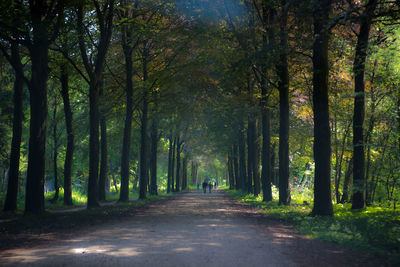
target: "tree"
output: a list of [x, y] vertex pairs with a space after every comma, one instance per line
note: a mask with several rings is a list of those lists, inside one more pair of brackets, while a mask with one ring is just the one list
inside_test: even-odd
[[[79, 41], [79, 46], [82, 59], [88, 78], [85, 78], [89, 85], [89, 99], [90, 111], [89, 115], [90, 129], [89, 154], [89, 170], [88, 193], [88, 197], [87, 208], [98, 207], [98, 182], [99, 160], [99, 84], [103, 73], [105, 57], [108, 49], [112, 31], [114, 10], [114, 0], [106, 0], [102, 8], [99, 1], [93, 1], [96, 12], [97, 26], [100, 34], [96, 50], [88, 50], [85, 38], [86, 29], [83, 18], [84, 18], [84, 4], [80, 4], [77, 11], [77, 22]], [[96, 55], [92, 54], [88, 57], [88, 52], [96, 53]]]
[[331, 0], [313, 0], [313, 7], [314, 40], [313, 49], [313, 100], [314, 122], [314, 153], [315, 167], [314, 190], [314, 205], [312, 215], [322, 215], [333, 216], [333, 209], [331, 199], [331, 147], [329, 117], [328, 90], [328, 79], [329, 71], [328, 48], [330, 32], [329, 25], [329, 19], [331, 8]]
[[353, 127], [353, 147], [354, 151], [353, 162], [353, 188], [352, 209], [356, 209], [365, 208], [366, 201], [365, 196], [366, 191], [365, 168], [364, 137], [364, 127], [365, 101], [365, 87], [364, 83], [365, 63], [367, 53], [369, 38], [369, 34], [375, 9], [377, 5], [377, 0], [369, 0], [364, 11], [360, 16], [360, 30], [358, 36], [353, 68], [355, 85], [354, 83], [355, 93], [354, 104]]
[[286, 0], [282, 0], [281, 3], [282, 8], [280, 22], [280, 33], [279, 56], [279, 60], [276, 67], [279, 80], [278, 86], [279, 94], [280, 117], [279, 140], [279, 203], [286, 205], [290, 204], [289, 177], [289, 76], [287, 58], [288, 49], [287, 46], [287, 13]]
[[74, 148], [74, 140], [73, 119], [73, 115], [71, 106], [70, 102], [69, 91], [69, 75], [66, 63], [61, 66], [61, 74], [60, 78], [61, 84], [61, 93], [63, 101], [64, 107], [65, 121], [66, 127], [67, 141], [67, 145], [65, 158], [64, 165], [64, 205], [72, 205], [72, 172], [72, 168]]
[[[1, 26], [1, 38], [11, 41], [15, 41], [27, 47], [28, 49], [31, 61], [31, 74], [30, 78], [27, 82], [30, 94], [30, 112], [31, 114], [29, 136], [29, 145], [28, 166], [26, 184], [25, 207], [25, 213], [42, 213], [44, 210], [44, 183], [45, 161], [46, 128], [47, 112], [47, 96], [48, 66], [48, 47], [57, 36], [60, 24], [63, 18], [64, 1], [54, 1], [50, 3], [45, 0], [40, 1], [30, 1], [24, 5], [20, 2], [4, 1], [1, 7], [2, 12], [1, 16], [5, 19]], [[12, 17], [16, 15], [21, 19], [18, 24], [12, 23], [16, 21]]]
[[19, 53], [20, 48], [19, 44], [15, 42], [11, 42], [11, 56], [8, 56], [7, 52], [3, 50], [3, 46], [0, 46], [6, 56], [15, 70], [14, 89], [13, 104], [14, 102], [13, 117], [13, 132], [11, 144], [10, 163], [9, 168], [7, 193], [4, 205], [4, 211], [15, 211], [17, 208], [17, 201], [19, 177], [19, 172], [20, 150], [22, 132], [23, 110], [23, 88], [24, 82], [23, 67], [21, 62], [20, 51]]
[[[133, 86], [132, 82], [133, 70], [133, 61], [132, 54], [135, 47], [132, 23], [129, 21], [121, 25], [121, 43], [125, 59], [125, 63], [126, 83], [125, 87], [126, 95], [126, 109], [124, 131], [121, 159], [121, 179], [120, 196], [119, 201], [124, 202], [129, 201], [129, 163], [131, 143], [131, 134], [133, 110]], [[123, 1], [122, 19], [132, 18], [133, 9], [128, 5], [129, 1]], [[137, 8], [137, 1], [135, 1], [134, 8]]]

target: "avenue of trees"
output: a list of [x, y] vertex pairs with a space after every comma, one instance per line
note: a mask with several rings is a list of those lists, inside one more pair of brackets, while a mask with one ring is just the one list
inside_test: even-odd
[[279, 204], [291, 205], [291, 190], [302, 187], [312, 188], [314, 193], [312, 215], [333, 215], [333, 203], [351, 202], [353, 209], [361, 209], [370, 204], [395, 205], [400, 195], [400, 2], [388, 0], [324, 0], [302, 1], [280, 0], [216, 0], [212, 1], [106, 0], [71, 1], [61, 0], [2, 0], [0, 6], [0, 200], [5, 211], [16, 211], [19, 203], [24, 203], [24, 213], [42, 213], [45, 209], [45, 190], [50, 180], [56, 192], [52, 201], [57, 201], [62, 192], [64, 205], [73, 205], [73, 192], [79, 191], [86, 195], [88, 209], [106, 200], [109, 190], [119, 192], [119, 202], [127, 202], [131, 191], [137, 192], [141, 200], [160, 191], [177, 192], [210, 178], [221, 184], [226, 183], [230, 188], [261, 196], [265, 202], [272, 201], [273, 186], [279, 189]]

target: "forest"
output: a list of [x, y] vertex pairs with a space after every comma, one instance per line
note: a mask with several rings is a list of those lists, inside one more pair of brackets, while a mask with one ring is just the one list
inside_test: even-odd
[[89, 210], [109, 201], [123, 202], [194, 189], [206, 179], [226, 189], [234, 197], [268, 209], [290, 210], [303, 209], [304, 217], [351, 217], [352, 211], [364, 217], [368, 212], [387, 222], [385, 237], [391, 236], [391, 249], [399, 244], [400, 234], [398, 205], [400, 194], [400, 3], [396, 0], [166, 0], [69, 0], [1, 0], [0, 5], [0, 191], [1, 218], [18, 214], [44, 214], [46, 210], [61, 207], [86, 205]]

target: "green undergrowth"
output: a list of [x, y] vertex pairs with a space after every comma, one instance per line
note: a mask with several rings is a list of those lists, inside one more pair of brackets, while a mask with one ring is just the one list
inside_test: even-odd
[[[59, 191], [59, 196], [57, 201], [52, 201], [55, 195], [55, 191], [50, 192], [45, 194], [45, 208], [51, 210], [61, 209], [65, 208], [69, 208], [69, 206], [64, 206], [64, 191], [61, 187]], [[87, 202], [87, 197], [86, 193], [81, 191], [73, 190], [72, 193], [72, 202], [74, 206], [85, 206]], [[24, 209], [25, 196], [19, 193], [17, 201], [17, 210], [16, 214], [22, 214]], [[107, 193], [105, 202], [115, 201], [119, 201], [119, 192], [112, 191], [112, 192]], [[8, 215], [3, 213], [2, 209], [4, 205], [5, 194], [0, 194], [0, 218]], [[138, 193], [133, 191], [130, 187], [129, 194], [129, 198], [130, 200], [138, 198]]]
[[315, 238], [347, 245], [367, 252], [376, 254], [388, 258], [391, 262], [400, 263], [400, 212], [392, 209], [380, 207], [368, 207], [363, 210], [351, 210], [351, 204], [334, 204], [334, 217], [330, 217], [318, 216], [314, 217], [310, 216], [313, 204], [311, 200], [311, 190], [305, 189], [291, 192], [292, 201], [290, 206], [278, 205], [278, 192], [274, 187], [274, 201], [266, 203], [262, 201], [262, 196], [255, 197], [241, 191], [232, 190], [228, 192], [233, 198], [249, 204], [258, 207], [269, 216], [289, 223], [293, 225], [297, 231], [311, 238]]

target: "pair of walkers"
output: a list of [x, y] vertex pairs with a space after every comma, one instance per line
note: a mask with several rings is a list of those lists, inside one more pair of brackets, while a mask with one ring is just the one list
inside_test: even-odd
[[209, 192], [210, 193], [211, 193], [213, 185], [211, 182], [207, 182], [206, 179], [202, 184], [203, 193], [206, 193], [207, 189], [208, 186]]

